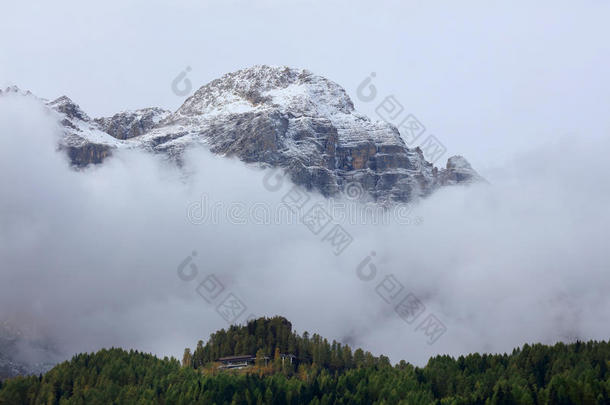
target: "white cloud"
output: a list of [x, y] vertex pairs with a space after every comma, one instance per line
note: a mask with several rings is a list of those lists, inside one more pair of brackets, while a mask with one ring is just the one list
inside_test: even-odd
[[[527, 342], [577, 338], [606, 338], [610, 311], [607, 235], [610, 223], [608, 164], [602, 159], [609, 142], [565, 139], [527, 153], [492, 172], [491, 185], [442, 189], [416, 207], [412, 215], [423, 217], [423, 225], [345, 225], [355, 241], [337, 258], [328, 245], [301, 224], [233, 224], [227, 219], [195, 226], [187, 220], [187, 208], [205, 193], [210, 203], [264, 205], [277, 209], [290, 184], [275, 192], [266, 190], [262, 181], [265, 173], [197, 148], [189, 152], [184, 170], [167, 164], [157, 157], [137, 152], [121, 152], [103, 164], [78, 173], [69, 169], [66, 157], [54, 150], [59, 128], [34, 101], [13, 96], [0, 98], [0, 225], [0, 317], [53, 341], [65, 355], [114, 345], [179, 356], [182, 349], [227, 324], [196, 292], [197, 285], [208, 274], [214, 274], [226, 287], [220, 298], [233, 291], [248, 307], [247, 313], [269, 316], [280, 314], [290, 319], [295, 328], [346, 341], [380, 354], [421, 364], [432, 354], [480, 351], [505, 351]], [[426, 314], [409, 326], [375, 293], [375, 287], [390, 273], [426, 304]], [[427, 345], [424, 333], [413, 329], [430, 312], [446, 324], [447, 332], [432, 346]], [[195, 249], [198, 278], [188, 283], [179, 279], [176, 267]], [[367, 283], [356, 276], [356, 267], [372, 250], [378, 275]]]

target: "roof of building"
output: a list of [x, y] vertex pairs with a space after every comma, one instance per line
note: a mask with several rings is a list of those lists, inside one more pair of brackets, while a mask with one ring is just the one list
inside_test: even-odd
[[217, 360], [218, 361], [222, 362], [225, 361], [233, 361], [248, 360], [255, 359], [256, 357], [252, 355], [240, 355], [236, 356], [232, 356], [222, 357]]

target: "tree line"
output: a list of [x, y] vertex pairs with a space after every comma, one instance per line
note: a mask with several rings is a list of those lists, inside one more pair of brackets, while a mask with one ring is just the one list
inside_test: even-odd
[[[0, 383], [0, 404], [215, 404], [219, 405], [248, 404], [363, 404], [533, 404], [580, 404], [593, 405], [610, 404], [610, 343], [594, 341], [549, 346], [540, 344], [526, 345], [507, 354], [472, 354], [456, 358], [449, 356], [437, 356], [430, 359], [425, 367], [416, 367], [403, 360], [392, 366], [385, 356], [377, 357], [335, 342], [330, 342], [316, 335], [296, 334], [287, 320], [278, 317], [261, 319], [214, 333], [206, 343], [200, 342], [192, 353], [186, 351], [182, 363], [173, 358], [160, 359], [150, 354], [113, 348], [74, 356], [71, 360], [58, 365], [44, 375], [16, 378]], [[211, 372], [218, 357], [257, 353], [272, 357], [268, 365], [258, 363], [249, 370]], [[293, 353], [299, 361], [293, 368], [281, 367], [278, 361], [279, 353]]]

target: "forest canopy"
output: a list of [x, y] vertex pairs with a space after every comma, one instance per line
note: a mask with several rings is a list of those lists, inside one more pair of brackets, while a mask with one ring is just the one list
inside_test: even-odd
[[[113, 348], [74, 356], [71, 360], [58, 365], [44, 375], [14, 378], [0, 384], [0, 404], [277, 404], [610, 404], [610, 343], [593, 341], [554, 345], [527, 344], [509, 354], [472, 354], [455, 358], [448, 356], [437, 356], [430, 359], [424, 368], [416, 367], [403, 360], [393, 366], [386, 356], [375, 357], [370, 353], [334, 341], [330, 342], [318, 335], [297, 334], [285, 317], [262, 318], [212, 334], [206, 343], [199, 341], [194, 351], [187, 347], [181, 362], [173, 358], [160, 359], [150, 354]], [[221, 356], [250, 354], [270, 359], [239, 370], [220, 370], [217, 361]], [[294, 355], [295, 362], [281, 361], [280, 353]]]

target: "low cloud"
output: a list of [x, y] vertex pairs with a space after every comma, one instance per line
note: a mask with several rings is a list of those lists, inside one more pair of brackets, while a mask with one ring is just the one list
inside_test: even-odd
[[[412, 223], [395, 219], [385, 224], [364, 224], [335, 218], [316, 235], [304, 223], [280, 221], [265, 223], [253, 216], [251, 207], [263, 207], [270, 212], [283, 212], [282, 200], [292, 187], [285, 179], [277, 191], [264, 184], [276, 174], [250, 167], [236, 160], [216, 156], [201, 148], [194, 148], [186, 154], [185, 167], [178, 168], [160, 157], [136, 151], [120, 151], [102, 165], [79, 171], [70, 170], [66, 156], [55, 149], [61, 129], [36, 101], [25, 97], [0, 97], [0, 258], [0, 317], [35, 337], [50, 342], [62, 358], [112, 345], [140, 349], [162, 355], [180, 356], [183, 349], [228, 324], [216, 307], [231, 293], [247, 308], [236, 320], [242, 322], [249, 316], [285, 315], [299, 332], [306, 330], [400, 360], [422, 365], [434, 353], [460, 354], [475, 351], [503, 352], [527, 342], [606, 338], [610, 312], [608, 235], [609, 168], [603, 156], [609, 142], [564, 139], [538, 150], [529, 151], [508, 165], [486, 173], [490, 184], [444, 188], [415, 206], [408, 215]], [[401, 318], [394, 307], [408, 292], [426, 307], [415, 320]], [[341, 225], [353, 240], [338, 256], [326, 236], [333, 225]], [[432, 345], [421, 323], [431, 314], [447, 329]], [[221, 205], [223, 214], [213, 221], [193, 217], [193, 209]], [[311, 195], [305, 209], [327, 201], [317, 195]], [[186, 282], [177, 271], [181, 264], [192, 280]]]

